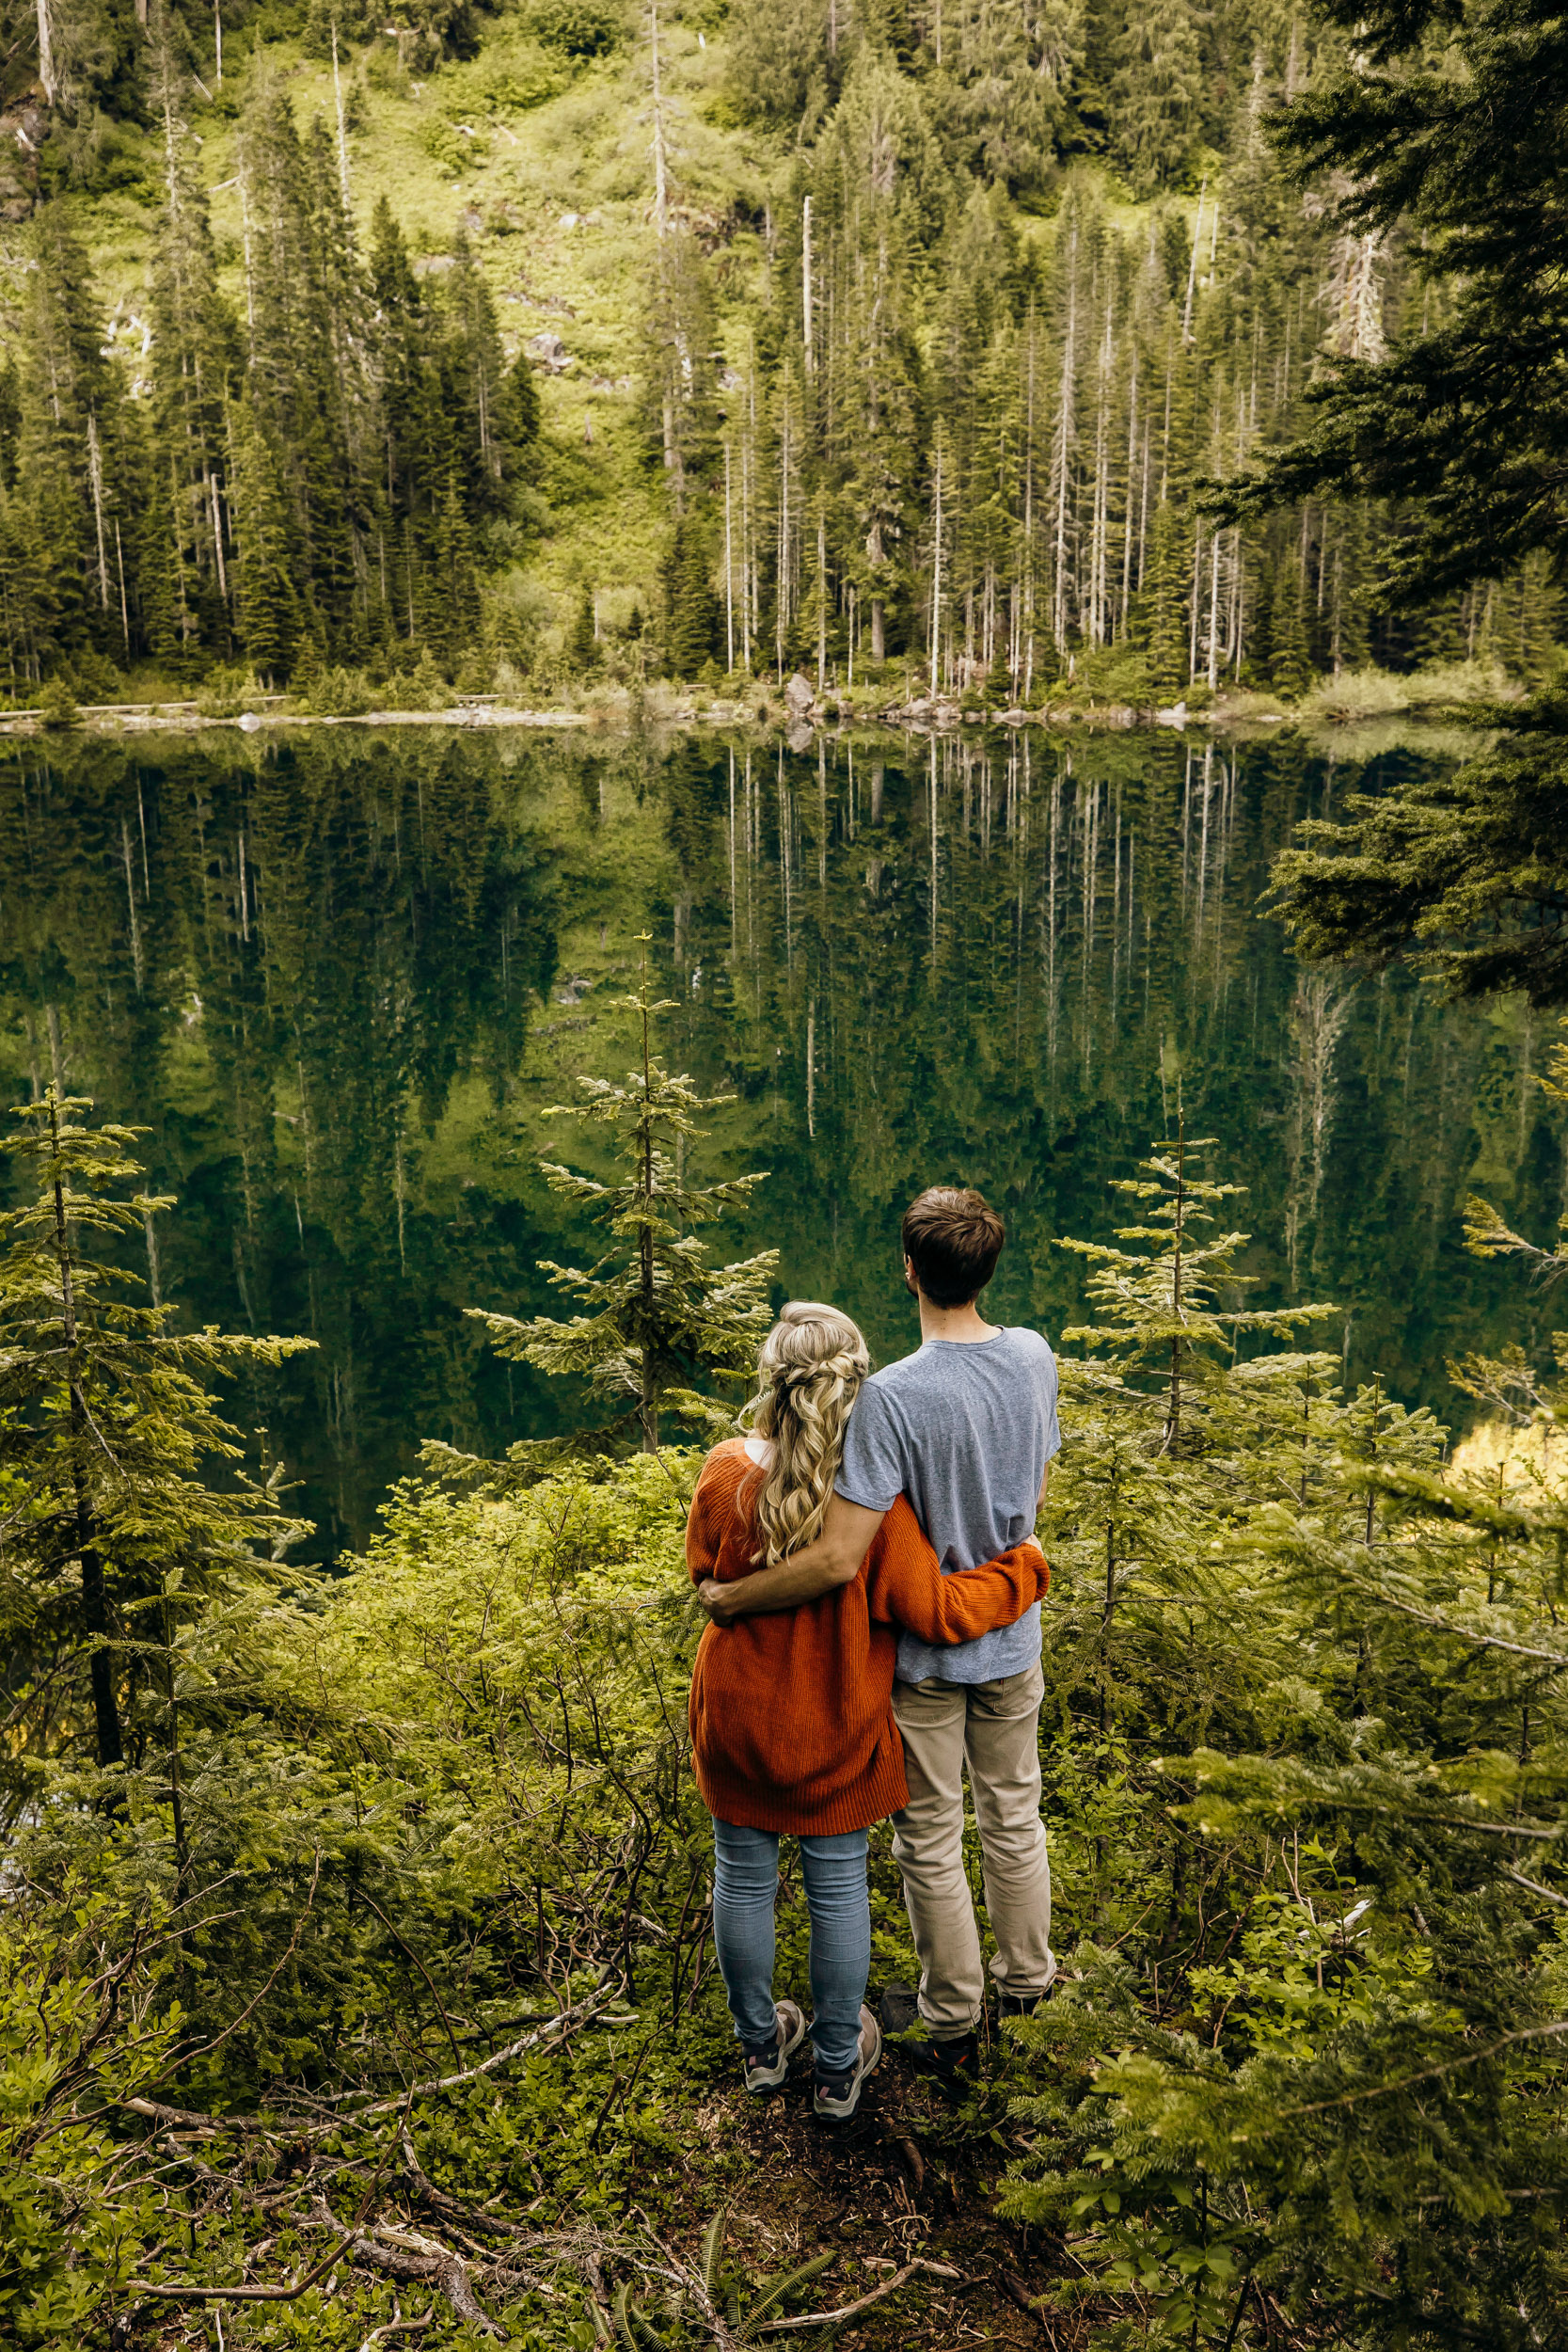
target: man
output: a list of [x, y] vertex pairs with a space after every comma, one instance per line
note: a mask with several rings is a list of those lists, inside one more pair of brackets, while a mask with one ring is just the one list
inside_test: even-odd
[[[905, 1281], [919, 1304], [922, 1346], [867, 1380], [855, 1406], [822, 1535], [775, 1567], [702, 1592], [710, 1614], [721, 1624], [749, 1612], [792, 1608], [854, 1579], [884, 1514], [906, 1493], [945, 1570], [971, 1568], [1030, 1535], [1059, 1443], [1056, 1363], [1047, 1342], [1035, 1331], [990, 1326], [977, 1308], [1005, 1242], [1003, 1219], [975, 1191], [940, 1187], [922, 1192], [902, 1219]], [[1050, 1944], [1050, 1870], [1042, 1820], [1037, 1724], [1043, 1690], [1038, 1604], [1014, 1625], [944, 1649], [901, 1635], [893, 1703], [905, 1751], [910, 1804], [895, 1820], [895, 1846], [921, 1969], [919, 2002], [939, 2072], [957, 2080], [974, 2069], [985, 1987], [978, 1931], [962, 1861], [962, 1772], [966, 1762], [983, 1853], [986, 1903], [998, 1951], [991, 1964], [1005, 2014], [1032, 2011], [1056, 1974]]]

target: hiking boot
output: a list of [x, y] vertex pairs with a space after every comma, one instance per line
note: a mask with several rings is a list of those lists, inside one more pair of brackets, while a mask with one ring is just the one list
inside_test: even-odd
[[776, 2003], [776, 2032], [774, 2044], [760, 2051], [744, 2053], [744, 2083], [748, 2092], [758, 2096], [780, 2086], [785, 2081], [790, 2056], [800, 2046], [806, 2030], [806, 2021], [798, 2004], [784, 1998]]
[[955, 2096], [960, 2096], [975, 2086], [979, 2079], [979, 2045], [977, 2034], [972, 2030], [955, 2037], [931, 2038], [925, 2048], [925, 2062], [942, 2088]]
[[883, 1989], [879, 2003], [879, 2019], [885, 2034], [900, 2035], [912, 2029], [919, 2022], [918, 2000], [914, 1988], [900, 1982], [891, 1982]]
[[879, 2064], [882, 2051], [881, 2028], [868, 2007], [863, 2005], [860, 2011], [861, 2027], [857, 2063], [848, 2073], [832, 2074], [817, 2063], [815, 2079], [814, 2112], [819, 2120], [839, 2122], [851, 2118], [857, 2110], [863, 2082]]

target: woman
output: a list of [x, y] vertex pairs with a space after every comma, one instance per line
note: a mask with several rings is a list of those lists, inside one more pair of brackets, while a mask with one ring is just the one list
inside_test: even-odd
[[[866, 1830], [908, 1802], [902, 1752], [891, 1705], [898, 1625], [930, 1641], [963, 1641], [1016, 1620], [1038, 1598], [1050, 1573], [1037, 1546], [1024, 1543], [981, 1568], [944, 1576], [905, 1498], [884, 1518], [856, 1581], [792, 1612], [752, 1615], [705, 1631], [696, 1657], [689, 1710], [697, 1779], [715, 1827], [714, 1936], [750, 2091], [778, 2086], [807, 2027], [796, 2003], [773, 2000], [774, 1913], [780, 1833], [799, 1837], [810, 1919], [816, 2113], [828, 2119], [850, 2116], [880, 2053], [880, 2031], [863, 2001], [871, 1957]], [[692, 1581], [737, 1579], [812, 1542], [821, 1530], [851, 1408], [870, 1365], [864, 1339], [847, 1316], [816, 1302], [791, 1302], [759, 1351], [759, 1392], [749, 1408], [754, 1435], [715, 1447], [700, 1474], [688, 1522], [687, 1557]]]

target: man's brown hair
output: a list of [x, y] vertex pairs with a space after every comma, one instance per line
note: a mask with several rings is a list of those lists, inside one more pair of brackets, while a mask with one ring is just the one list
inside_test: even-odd
[[903, 1248], [924, 1295], [937, 1308], [953, 1308], [970, 1303], [990, 1282], [1006, 1239], [1002, 1216], [973, 1189], [938, 1186], [923, 1191], [905, 1212], [901, 1229]]

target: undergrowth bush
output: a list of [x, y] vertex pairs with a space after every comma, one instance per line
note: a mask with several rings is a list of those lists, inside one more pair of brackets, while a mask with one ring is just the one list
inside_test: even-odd
[[380, 699], [376, 689], [363, 669], [331, 665], [321, 670], [299, 697], [299, 707], [312, 716], [345, 717], [361, 716], [376, 707]]
[[389, 676], [381, 700], [387, 709], [406, 711], [437, 711], [451, 707], [452, 694], [447, 680], [427, 647], [421, 647], [417, 666], [410, 672], [395, 672]]

